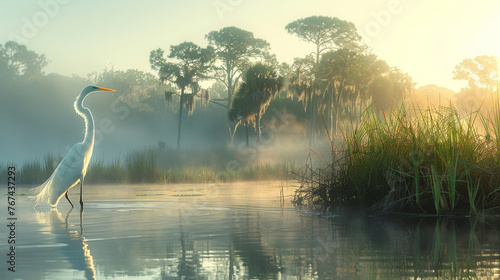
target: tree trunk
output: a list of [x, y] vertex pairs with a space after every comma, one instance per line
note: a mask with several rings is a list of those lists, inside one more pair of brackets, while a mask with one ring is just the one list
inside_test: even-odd
[[227, 103], [228, 112], [229, 112], [231, 105], [232, 98], [233, 92], [233, 87], [231, 74], [229, 68], [230, 67], [228, 63], [226, 66], [227, 68], [228, 66], [227, 75], [227, 80], [228, 94], [227, 99], [228, 105]]
[[232, 126], [232, 122], [228, 121], [227, 124], [230, 137], [229, 146], [232, 146], [234, 141], [235, 134], [238, 126], [240, 125], [240, 121], [235, 122], [234, 125], [235, 126]]
[[181, 88], [180, 104], [178, 120], [178, 129], [177, 146], [177, 150], [180, 150], [181, 136], [181, 128], [182, 116], [183, 106], [184, 92], [184, 88]]
[[316, 89], [315, 83], [317, 80], [317, 75], [316, 71], [320, 61], [320, 46], [319, 42], [316, 42], [316, 61], [314, 67], [314, 80], [311, 91], [310, 102], [310, 109], [309, 142], [309, 146], [312, 146], [315, 142], [316, 127], [317, 117], [317, 113], [318, 107], [316, 95], [317, 87]]
[[245, 120], [245, 124], [246, 138], [246, 146], [249, 147], [249, 135], [248, 122], [249, 121]]
[[[234, 93], [234, 89], [231, 72], [229, 63], [226, 63], [227, 75], [227, 110], [228, 114], [231, 109], [231, 107], [232, 97]], [[229, 122], [228, 125], [230, 137], [230, 141], [229, 145], [231, 146], [233, 144], [234, 136], [236, 132], [238, 126], [236, 123], [233, 128]]]
[[260, 127], [260, 113], [261, 112], [257, 113], [256, 120], [256, 135], [257, 143], [259, 146], [260, 142], [260, 136], [261, 132]]
[[306, 114], [309, 114], [309, 122], [307, 134], [309, 145], [310, 147], [312, 143], [312, 103], [312, 94], [309, 92], [304, 93], [309, 96], [307, 98], [306, 96], [307, 103]]
[[334, 131], [334, 126], [335, 122], [334, 117], [334, 91], [335, 90], [330, 88], [328, 91], [329, 97], [329, 104], [328, 108], [329, 110], [330, 126], [330, 131], [331, 139], [333, 139]]
[[[334, 124], [333, 131], [332, 133], [336, 132], [337, 128], [337, 124], [339, 117], [339, 111], [341, 107], [341, 104], [344, 92], [344, 84], [345, 80], [343, 77], [342, 80], [338, 89], [336, 92], [337, 96], [337, 100], [335, 103], [336, 109], [335, 107], [334, 114]], [[343, 107], [345, 105], [344, 103]]]
[[309, 107], [310, 113], [309, 133], [309, 146], [312, 146], [314, 142], [315, 138], [316, 126], [316, 101], [315, 94], [314, 95], [315, 88], [314, 87], [311, 91], [310, 96], [311, 96], [309, 101], [310, 105]]

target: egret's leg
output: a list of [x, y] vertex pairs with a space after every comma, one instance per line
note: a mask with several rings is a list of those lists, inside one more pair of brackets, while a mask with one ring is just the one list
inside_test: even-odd
[[82, 237], [84, 233], [83, 224], [83, 211], [84, 211], [82, 207], [80, 210], [80, 223], [81, 235]]
[[66, 190], [65, 196], [68, 201], [72, 207], [73, 209], [74, 206], [70, 199], [69, 198], [68, 194], [69, 190], [67, 192]]
[[84, 179], [82, 175], [80, 178], [80, 203], [82, 210], [83, 208], [83, 179]]

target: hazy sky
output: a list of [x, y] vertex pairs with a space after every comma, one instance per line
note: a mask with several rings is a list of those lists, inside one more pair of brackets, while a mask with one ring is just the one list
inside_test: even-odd
[[267, 40], [280, 61], [292, 62], [293, 57], [301, 57], [313, 51], [314, 47], [285, 32], [286, 24], [300, 18], [316, 15], [332, 16], [355, 23], [374, 53], [394, 66], [410, 74], [418, 85], [435, 84], [457, 90], [466, 84], [452, 80], [454, 68], [462, 59], [484, 54], [500, 56], [500, 0], [357, 0], [189, 0], [161, 0], [139, 1], [115, 0], [102, 1], [92, 0], [83, 1], [71, 0], [41, 0], [37, 1], [1, 1], [0, 6], [0, 44], [12, 39], [39, 53], [44, 53], [51, 62], [46, 69], [46, 73], [55, 72], [66, 75], [76, 74], [82, 75], [112, 67], [117, 70], [134, 68], [150, 72], [148, 57], [151, 50], [158, 48], [168, 50], [170, 46], [187, 40], [206, 46], [205, 33], [227, 26], [235, 26], [253, 32], [255, 36]]

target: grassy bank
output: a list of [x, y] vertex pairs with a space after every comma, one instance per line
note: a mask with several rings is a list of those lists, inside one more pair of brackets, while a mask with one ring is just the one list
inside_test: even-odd
[[[118, 157], [112, 160], [105, 160], [94, 155], [85, 179], [85, 183], [98, 184], [129, 183], [135, 184], [140, 183], [193, 183], [216, 182], [243, 180], [265, 180], [286, 179], [290, 171], [295, 170], [293, 162], [285, 161], [273, 164], [269, 163], [260, 163], [256, 160], [249, 163], [245, 161], [245, 157], [236, 151], [221, 147], [216, 149], [183, 151], [153, 148], [147, 148], [130, 152], [122, 158]], [[43, 158], [39, 158], [16, 165], [16, 184], [41, 184], [49, 177], [62, 159], [63, 155], [46, 154]], [[0, 168], [0, 174], [7, 174], [7, 164], [2, 164]], [[4, 182], [5, 176], [0, 178]]]
[[340, 147], [332, 147], [332, 164], [326, 168], [313, 170], [307, 165], [297, 173], [303, 184], [296, 194], [296, 202], [321, 203], [337, 207], [353, 207], [382, 212], [397, 212], [418, 213], [434, 215], [459, 214], [475, 214], [489, 210], [496, 210], [500, 205], [500, 171], [499, 158], [500, 108], [496, 103], [494, 110], [487, 115], [478, 111], [463, 115], [453, 106], [420, 110], [416, 108], [407, 108], [403, 106], [399, 110], [384, 114], [368, 110], [361, 116], [361, 120], [351, 130], [339, 132]]

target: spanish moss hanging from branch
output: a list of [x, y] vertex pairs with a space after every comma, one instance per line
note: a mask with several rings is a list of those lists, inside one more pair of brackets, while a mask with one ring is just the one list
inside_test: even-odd
[[204, 89], [203, 91], [202, 89], [200, 94], [202, 106], [206, 108], [206, 106], [207, 108], [210, 101], [210, 91]]
[[174, 95], [174, 92], [170, 91], [165, 91], [165, 101], [169, 104], [171, 104], [173, 100], [172, 96]]
[[188, 115], [191, 115], [193, 112], [195, 108], [195, 94], [189, 94], [185, 93], [184, 96], [183, 101], [184, 99], [184, 105], [185, 107], [188, 111]]

